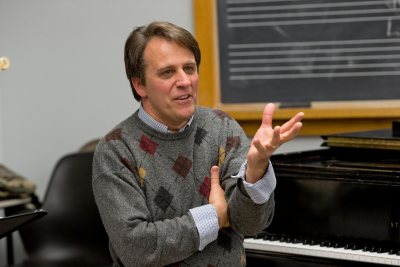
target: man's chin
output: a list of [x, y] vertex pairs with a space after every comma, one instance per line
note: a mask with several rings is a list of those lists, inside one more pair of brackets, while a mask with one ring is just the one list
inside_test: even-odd
[[180, 113], [182, 117], [188, 118], [192, 117], [195, 111], [195, 106], [193, 105], [194, 106], [186, 107], [179, 109], [179, 115]]

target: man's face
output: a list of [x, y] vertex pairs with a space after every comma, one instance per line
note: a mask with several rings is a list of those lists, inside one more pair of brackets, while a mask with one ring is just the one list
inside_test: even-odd
[[180, 46], [174, 42], [169, 41], [156, 37], [150, 40], [144, 52], [146, 85], [140, 84], [139, 78], [132, 78], [137, 92], [141, 97], [142, 104], [146, 112], [159, 122], [167, 125], [170, 130], [177, 130], [184, 127], [193, 114], [195, 110], [197, 100], [198, 80], [198, 74], [195, 59], [193, 53], [189, 50]]

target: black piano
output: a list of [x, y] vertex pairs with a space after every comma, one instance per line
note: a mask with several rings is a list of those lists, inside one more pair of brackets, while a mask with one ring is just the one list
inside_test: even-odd
[[275, 192], [276, 208], [272, 224], [258, 235], [245, 238], [244, 244], [247, 256], [247, 266], [277, 266], [293, 267], [308, 266], [400, 266], [400, 138], [393, 135], [392, 129], [327, 136], [323, 137], [324, 142], [321, 148], [316, 150], [274, 155], [272, 159], [277, 178], [277, 187]]

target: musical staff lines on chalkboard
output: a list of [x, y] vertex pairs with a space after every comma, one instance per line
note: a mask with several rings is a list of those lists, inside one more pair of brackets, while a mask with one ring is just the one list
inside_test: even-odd
[[231, 44], [228, 45], [229, 71], [231, 80], [246, 79], [308, 78], [335, 77], [370, 76], [400, 75], [400, 38], [390, 39], [350, 40], [335, 41], [294, 42]]
[[400, 99], [400, 91], [397, 87], [400, 83], [400, 0], [218, 0], [219, 57], [221, 80], [221, 99], [223, 103], [250, 102], [262, 102], [266, 95], [270, 101], [290, 103], [294, 102], [323, 101]]
[[264, 1], [227, 1], [228, 6], [226, 10], [227, 12], [228, 27], [248, 27], [271, 26], [331, 23], [365, 22], [370, 21], [386, 21], [389, 19], [396, 20], [400, 19], [400, 3], [396, 0], [392, 0], [348, 1], [295, 1], [291, 0], [275, 1]]

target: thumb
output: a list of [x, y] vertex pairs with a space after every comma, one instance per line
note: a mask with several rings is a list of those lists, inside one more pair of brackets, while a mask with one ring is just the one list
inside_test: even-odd
[[211, 188], [209, 198], [209, 203], [213, 205], [217, 213], [218, 219], [218, 223], [220, 227], [227, 227], [230, 225], [227, 210], [228, 210], [228, 206], [227, 202], [225, 198], [225, 193], [220, 184], [219, 170], [219, 166], [212, 166], [211, 171]]
[[211, 191], [213, 187], [216, 187], [214, 186], [220, 187], [219, 169], [219, 167], [218, 166], [212, 166], [211, 171]]

